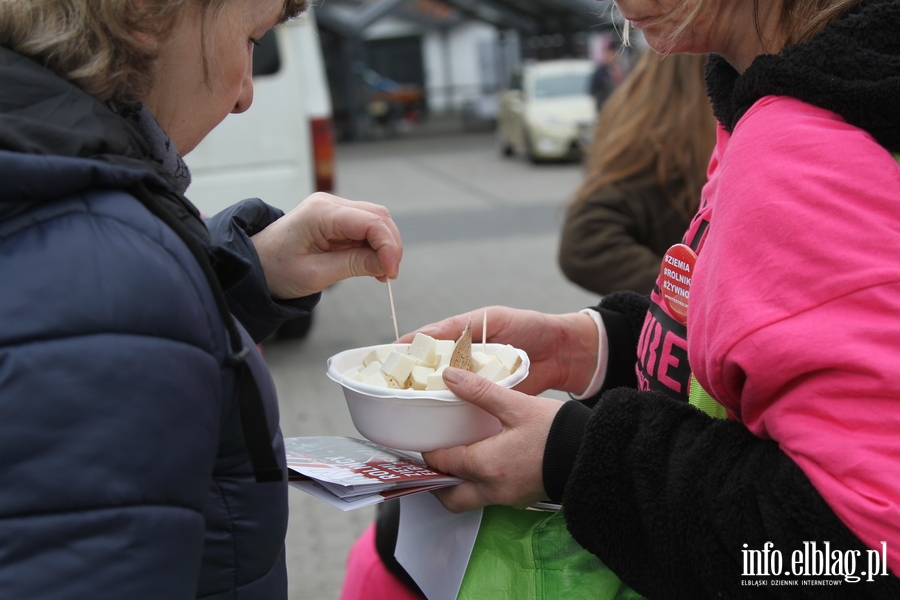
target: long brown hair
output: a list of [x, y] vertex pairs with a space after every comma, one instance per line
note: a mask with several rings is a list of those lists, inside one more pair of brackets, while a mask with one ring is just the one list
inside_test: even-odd
[[649, 49], [641, 57], [630, 74], [609, 98], [600, 112], [587, 162], [587, 174], [575, 197], [574, 203], [583, 201], [595, 194], [598, 189], [627, 180], [649, 171], [654, 172], [660, 191], [688, 223], [697, 207], [714, 143], [716, 122], [706, 95], [703, 73], [707, 55], [684, 54], [663, 56]]

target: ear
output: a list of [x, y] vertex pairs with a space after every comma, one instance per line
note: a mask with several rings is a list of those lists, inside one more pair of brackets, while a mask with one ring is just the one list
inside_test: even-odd
[[[149, 48], [155, 49], [159, 41], [156, 35], [145, 30], [137, 29], [131, 29], [130, 32], [135, 41], [140, 45]], [[143, 21], [140, 17], [146, 16], [148, 9], [148, 4], [147, 0], [132, 0], [133, 6], [134, 14], [139, 17], [136, 23]]]
[[156, 36], [152, 35], [151, 33], [137, 30], [132, 30], [131, 33], [132, 36], [140, 45], [148, 47], [156, 47]]

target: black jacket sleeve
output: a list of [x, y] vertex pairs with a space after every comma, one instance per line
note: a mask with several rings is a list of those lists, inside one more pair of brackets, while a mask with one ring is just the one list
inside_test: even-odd
[[768, 541], [782, 554], [784, 571], [790, 571], [793, 551], [804, 551], [804, 543], [816, 542], [820, 550], [827, 541], [832, 549], [860, 552], [856, 572], [865, 570], [866, 548], [833, 512], [801, 470], [774, 442], [757, 438], [737, 421], [713, 419], [694, 407], [660, 393], [636, 391], [634, 370], [637, 342], [650, 299], [627, 291], [606, 296], [598, 307], [608, 333], [609, 363], [605, 384], [595, 400], [567, 402], [557, 414], [548, 436], [543, 465], [544, 485], [550, 499], [563, 504], [567, 524], [574, 538], [608, 565], [626, 583], [651, 600], [699, 600], [705, 598], [900, 598], [900, 579], [889, 575], [854, 583], [843, 580], [838, 586], [746, 586], [741, 582], [760, 579], [745, 574], [744, 551], [761, 550]]
[[566, 403], [558, 413], [549, 432], [543, 459], [543, 484], [550, 500], [556, 502], [560, 501], [576, 455], [581, 445], [586, 423], [591, 414], [590, 410], [606, 390], [623, 386], [636, 388], [635, 360], [639, 335], [650, 303], [650, 297], [627, 291], [606, 295], [594, 310], [599, 312], [607, 332], [608, 355], [607, 371], [603, 386], [594, 397]]
[[592, 408], [606, 390], [624, 386], [637, 387], [637, 379], [635, 369], [635, 361], [639, 336], [650, 304], [650, 297], [629, 291], [621, 291], [606, 296], [592, 309], [598, 312], [603, 322], [607, 338], [608, 357], [606, 373], [603, 385], [594, 396], [580, 401]]
[[608, 358], [606, 377], [597, 397], [587, 401], [592, 406], [602, 393], [610, 389], [623, 386], [636, 387], [637, 383], [635, 366], [639, 336], [650, 305], [650, 297], [626, 290], [605, 296], [596, 309], [600, 313], [607, 334]]
[[757, 438], [737, 421], [712, 419], [694, 407], [660, 393], [621, 388], [605, 394], [586, 423], [582, 443], [564, 490], [563, 503], [568, 527], [576, 541], [596, 555], [630, 586], [650, 599], [757, 598], [900, 598], [900, 579], [891, 575], [825, 588], [817, 586], [767, 586], [763, 588], [741, 585], [744, 580], [758, 579], [745, 574], [745, 550], [762, 550], [768, 541], [782, 554], [784, 571], [791, 571], [793, 553], [811, 541], [843, 552], [858, 551], [856, 574], [866, 569], [866, 548], [841, 522], [798, 467], [774, 442]]
[[319, 301], [321, 294], [290, 300], [276, 300], [271, 297], [259, 259], [250, 237], [263, 229], [283, 215], [281, 211], [257, 199], [248, 199], [220, 212], [206, 221], [211, 236], [213, 264], [224, 290], [232, 313], [241, 323], [256, 342], [260, 342], [274, 332], [280, 324], [287, 320], [297, 318], [309, 313]]

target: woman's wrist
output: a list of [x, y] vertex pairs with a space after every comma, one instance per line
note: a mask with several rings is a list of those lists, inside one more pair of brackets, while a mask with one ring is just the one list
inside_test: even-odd
[[603, 385], [605, 379], [608, 362], [608, 347], [604, 322], [598, 312], [590, 308], [581, 310], [579, 314], [587, 314], [593, 321], [596, 328], [597, 344], [596, 359], [590, 381], [584, 391], [571, 393], [572, 398], [576, 400], [581, 400], [590, 398], [597, 394]]
[[595, 311], [587, 310], [567, 315], [566, 331], [563, 343], [567, 346], [560, 349], [564, 360], [563, 371], [566, 375], [559, 389], [574, 395], [581, 397], [595, 387], [599, 389], [604, 375], [606, 366], [605, 335], [602, 320], [594, 316]]
[[278, 253], [284, 251], [284, 244], [278, 239], [276, 230], [267, 228], [250, 237], [256, 250], [258, 259], [264, 274], [269, 293], [273, 300], [285, 300], [300, 297], [296, 294], [291, 294], [291, 290], [282, 284], [287, 279], [280, 274], [282, 255]]

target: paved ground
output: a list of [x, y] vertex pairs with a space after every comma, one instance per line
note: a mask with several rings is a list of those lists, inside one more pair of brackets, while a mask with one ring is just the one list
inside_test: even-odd
[[[574, 311], [594, 303], [596, 298], [565, 280], [556, 266], [556, 249], [562, 206], [572, 194], [581, 177], [580, 164], [529, 165], [523, 158], [503, 159], [495, 149], [490, 133], [445, 133], [433, 136], [421, 134], [395, 139], [339, 146], [337, 156], [337, 192], [344, 197], [384, 204], [392, 211], [404, 239], [405, 251], [399, 279], [391, 284], [401, 333], [454, 314], [487, 305], [500, 304], [555, 313]], [[264, 348], [280, 396], [282, 428], [286, 436], [321, 435], [358, 435], [352, 424], [340, 388], [325, 376], [326, 358], [344, 349], [393, 341], [393, 329], [386, 286], [373, 279], [353, 279], [338, 284], [324, 293], [310, 335], [302, 341], [268, 341]], [[290, 490], [291, 516], [287, 541], [290, 600], [337, 600], [344, 573], [344, 560], [349, 547], [374, 516], [374, 508], [345, 513], [296, 490]]]

